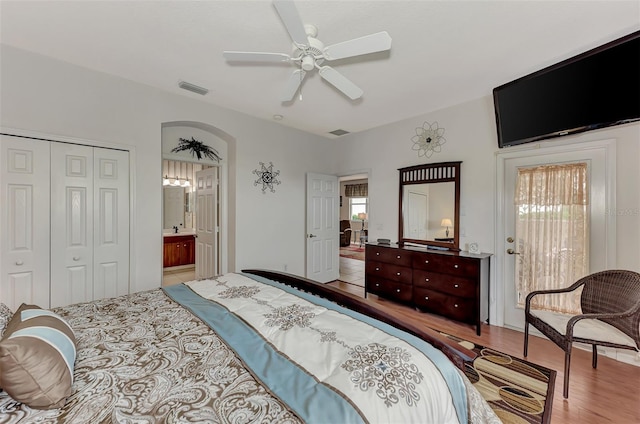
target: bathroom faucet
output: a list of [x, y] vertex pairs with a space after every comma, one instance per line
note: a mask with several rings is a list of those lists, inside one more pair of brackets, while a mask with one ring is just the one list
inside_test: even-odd
[[176, 234], [178, 234], [178, 227], [174, 225], [173, 227], [175, 235]]

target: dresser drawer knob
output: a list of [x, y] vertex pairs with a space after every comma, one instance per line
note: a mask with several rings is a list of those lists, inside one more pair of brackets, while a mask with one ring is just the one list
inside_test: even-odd
[[397, 259], [400, 259], [402, 257], [399, 255], [398, 254]]
[[458, 284], [454, 284], [454, 288], [458, 288], [460, 286]]
[[400, 289], [396, 289], [396, 292], [400, 293], [401, 290]]
[[458, 308], [458, 304], [454, 304], [454, 307]]
[[425, 278], [425, 281], [428, 282], [429, 282], [429, 278]]
[[425, 260], [425, 264], [428, 264], [430, 262], [427, 260]]
[[427, 296], [425, 296], [425, 300], [429, 300], [429, 297]]
[[381, 285], [379, 283], [375, 283], [375, 286], [378, 287]]
[[375, 270], [378, 271], [380, 270], [379, 267], [376, 267]]
[[402, 274], [399, 272], [397, 272], [397, 276], [400, 276]]
[[454, 268], [458, 269], [456, 268], [459, 268], [458, 264], [456, 264], [455, 263]]
[[380, 252], [376, 252], [376, 255], [379, 256], [380, 254]]

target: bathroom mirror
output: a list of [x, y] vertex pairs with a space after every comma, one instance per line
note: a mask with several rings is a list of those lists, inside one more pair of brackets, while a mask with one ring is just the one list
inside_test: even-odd
[[187, 213], [192, 212], [192, 205], [190, 205], [191, 196], [188, 187], [172, 186], [164, 186], [163, 189], [164, 194], [163, 199], [163, 205], [164, 219], [163, 228], [166, 230], [171, 230], [175, 226], [180, 230], [191, 227], [188, 221]]
[[459, 236], [460, 162], [446, 162], [430, 164], [418, 165], [399, 169], [399, 244], [411, 243], [444, 248], [455, 251], [459, 251]]

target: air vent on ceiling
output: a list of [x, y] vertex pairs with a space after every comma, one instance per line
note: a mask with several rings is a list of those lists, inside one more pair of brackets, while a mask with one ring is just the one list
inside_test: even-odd
[[183, 81], [179, 81], [178, 86], [183, 89], [202, 95], [206, 95], [209, 91], [208, 89]]
[[340, 129], [335, 130], [328, 133], [338, 136], [341, 136], [349, 133], [349, 131], [347, 131]]

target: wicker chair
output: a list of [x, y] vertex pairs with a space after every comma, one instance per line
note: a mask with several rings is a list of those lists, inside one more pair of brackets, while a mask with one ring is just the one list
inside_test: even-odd
[[[592, 367], [597, 368], [597, 346], [602, 346], [640, 351], [640, 274], [632, 271], [618, 270], [610, 270], [595, 273], [582, 278], [566, 289], [533, 291], [527, 296], [525, 310], [524, 356], [528, 354], [528, 342], [529, 324], [531, 324], [562, 349], [565, 353], [563, 396], [568, 399], [569, 373], [572, 345], [573, 341], [592, 345]], [[534, 296], [571, 292], [583, 286], [581, 297], [582, 314], [571, 315], [539, 310], [531, 310], [531, 302]]]

